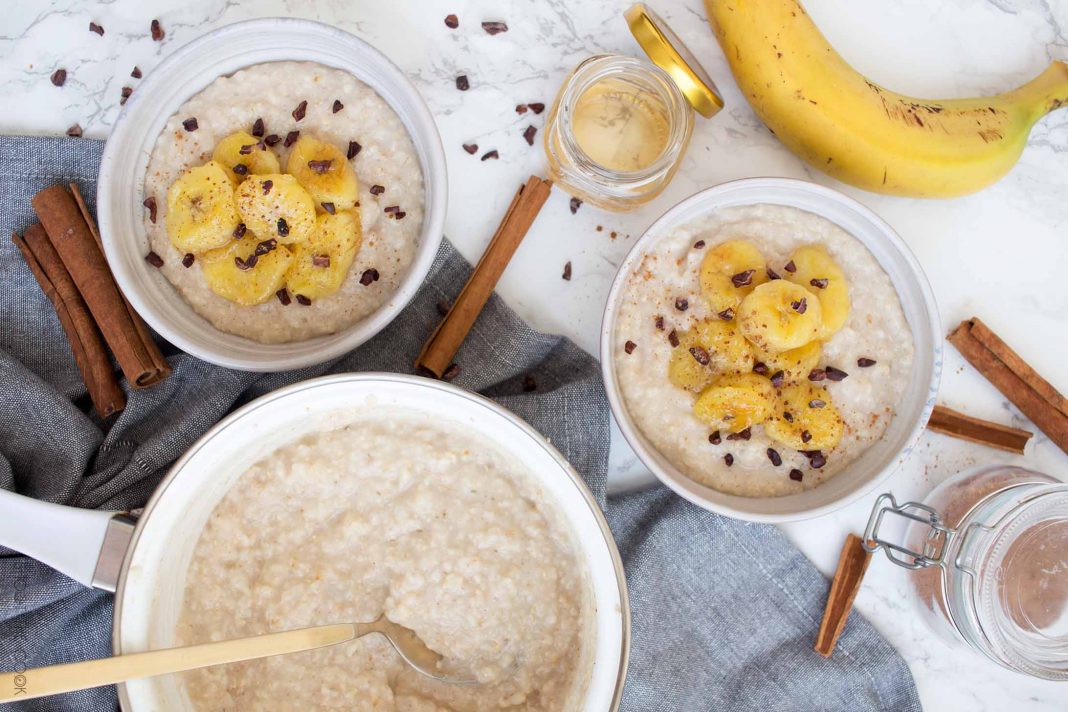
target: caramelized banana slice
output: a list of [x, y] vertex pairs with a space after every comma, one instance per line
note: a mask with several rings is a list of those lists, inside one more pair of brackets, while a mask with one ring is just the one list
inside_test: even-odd
[[284, 244], [300, 243], [308, 238], [315, 224], [316, 218], [315, 206], [312, 198], [293, 176], [282, 174], [268, 174], [250, 177], [239, 185], [236, 192], [237, 207], [241, 220], [247, 228], [262, 239], [273, 238]]
[[285, 275], [293, 259], [292, 253], [284, 246], [271, 239], [258, 242], [255, 237], [247, 233], [244, 239], [231, 241], [229, 245], [206, 253], [201, 260], [202, 271], [211, 290], [223, 298], [244, 306], [260, 304], [272, 298], [285, 282]]
[[764, 351], [758, 347], [753, 346], [754, 359], [758, 364], [763, 363], [766, 369], [766, 374], [770, 377], [780, 372], [782, 373], [782, 382], [788, 384], [805, 380], [810, 372], [818, 365], [822, 350], [821, 341], [815, 340], [803, 346], [778, 353], [773, 353]]
[[693, 407], [694, 415], [711, 428], [732, 432], [738, 432], [765, 421], [773, 412], [776, 398], [774, 388], [767, 378], [753, 373], [745, 373], [722, 376], [701, 392]]
[[235, 186], [249, 175], [276, 174], [281, 172], [279, 160], [275, 154], [263, 141], [242, 130], [224, 138], [216, 145], [212, 159], [224, 167]]
[[333, 294], [339, 289], [346, 278], [362, 242], [359, 213], [349, 210], [336, 213], [319, 215], [309, 241], [295, 246], [293, 262], [286, 275], [286, 286], [293, 295], [301, 295], [314, 300]]
[[719, 244], [709, 249], [702, 262], [700, 272], [700, 283], [702, 295], [714, 313], [724, 312], [728, 309], [736, 310], [744, 297], [750, 293], [755, 286], [767, 281], [765, 260], [758, 249], [750, 242], [743, 240], [731, 240]]
[[843, 434], [844, 423], [827, 390], [809, 383], [800, 383], [783, 388], [780, 392], [775, 414], [764, 423], [765, 431], [769, 437], [790, 448], [797, 450], [829, 450], [837, 446]]
[[198, 254], [226, 244], [239, 221], [232, 184], [222, 166], [214, 161], [191, 169], [181, 175], [168, 189], [166, 225], [170, 241], [179, 252]]
[[354, 169], [344, 153], [338, 148], [308, 135], [302, 135], [294, 145], [287, 164], [287, 169], [312, 196], [316, 205], [320, 206], [324, 203], [332, 204], [336, 210], [350, 210], [355, 208], [359, 195], [357, 178]]
[[719, 375], [751, 371], [753, 364], [751, 348], [734, 322], [713, 319], [697, 323], [693, 329], [678, 335], [679, 343], [672, 353], [668, 368], [668, 378], [675, 385], [697, 393]]
[[786, 279], [807, 289], [817, 296], [821, 305], [822, 323], [820, 338], [825, 340], [842, 328], [848, 318], [851, 306], [848, 283], [843, 272], [822, 246], [808, 245], [797, 249], [790, 258], [796, 271], [785, 270], [783, 275]]
[[796, 284], [782, 279], [768, 282], [757, 287], [742, 301], [737, 313], [737, 321], [744, 336], [764, 352], [779, 353], [803, 346], [819, 336], [822, 326], [820, 302], [811, 292]]

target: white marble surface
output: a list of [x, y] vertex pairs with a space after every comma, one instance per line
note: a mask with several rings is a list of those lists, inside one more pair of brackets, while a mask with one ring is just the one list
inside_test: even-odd
[[[540, 127], [545, 116], [516, 115], [515, 103], [550, 102], [566, 71], [593, 52], [639, 53], [621, 17], [626, 1], [444, 0], [403, 2], [263, 0], [54, 0], [4, 4], [0, 28], [0, 133], [60, 133], [78, 121], [90, 137], [105, 138], [118, 113], [121, 87], [138, 85], [129, 75], [135, 64], [147, 73], [170, 50], [219, 25], [255, 16], [296, 15], [336, 24], [374, 43], [412, 76], [436, 115], [450, 166], [450, 207], [446, 233], [469, 259], [478, 258], [519, 182], [546, 166], [539, 145], [528, 147], [521, 136], [528, 123]], [[508, 302], [538, 327], [567, 334], [588, 350], [595, 351], [602, 305], [617, 264], [646, 226], [669, 206], [698, 189], [731, 179], [760, 175], [803, 177], [838, 188], [876, 210], [902, 234], [927, 270], [947, 327], [974, 313], [987, 321], [1058, 387], [1068, 393], [1068, 372], [1061, 363], [1068, 350], [1068, 250], [1068, 110], [1052, 115], [1038, 125], [1018, 166], [1000, 183], [976, 195], [953, 200], [925, 201], [870, 195], [810, 172], [765, 130], [741, 98], [707, 26], [700, 0], [654, 0], [652, 4], [687, 42], [719, 84], [729, 107], [712, 121], [700, 121], [683, 169], [665, 194], [639, 212], [622, 217], [585, 206], [571, 216], [566, 195], [554, 193], [498, 289]], [[1060, 0], [808, 0], [804, 3], [834, 45], [863, 72], [896, 90], [934, 97], [993, 93], [1015, 86], [1040, 71], [1051, 57], [1068, 58], [1068, 4]], [[905, 573], [879, 558], [873, 563], [857, 605], [906, 656], [928, 710], [1062, 710], [1068, 707], [1068, 688], [1010, 673], [969, 652], [943, 644], [926, 629], [910, 607]], [[898, 497], [917, 498], [964, 466], [997, 460], [1023, 463], [1066, 478], [1068, 458], [1039, 435], [1023, 457], [1007, 456], [935, 435], [926, 435], [910, 461], [891, 480]], [[940, 400], [975, 415], [1026, 426], [1020, 415], [948, 347]], [[844, 533], [861, 528], [875, 494], [836, 514], [783, 528], [823, 572], [832, 572]], [[649, 476], [624, 446], [613, 447], [613, 482], [619, 487], [642, 484]], [[500, 151], [500, 161], [482, 162], [460, 149], [466, 141]], [[478, 27], [481, 20], [506, 20], [511, 31], [491, 38]], [[149, 39], [149, 23], [158, 16], [167, 34], [162, 44]], [[56, 89], [47, 79], [58, 66], [69, 70], [66, 86]], [[460, 15], [460, 29], [448, 30], [442, 22], [448, 12]], [[565, 261], [573, 261], [573, 281], [564, 283], [559, 277]], [[454, 77], [468, 74], [471, 91], [456, 91]], [[105, 26], [103, 38], [87, 31], [90, 19]]]

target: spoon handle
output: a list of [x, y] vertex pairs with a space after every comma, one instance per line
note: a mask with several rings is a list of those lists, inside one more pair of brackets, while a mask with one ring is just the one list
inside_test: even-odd
[[17, 672], [0, 672], [0, 702], [26, 700], [38, 697], [204, 667], [315, 649], [342, 643], [357, 637], [357, 628], [352, 624], [333, 624], [225, 641], [122, 655], [95, 660], [43, 667]]

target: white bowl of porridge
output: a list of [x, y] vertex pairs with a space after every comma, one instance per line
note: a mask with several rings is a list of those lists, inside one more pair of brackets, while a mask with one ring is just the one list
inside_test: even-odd
[[389, 374], [348, 374], [299, 383], [259, 399], [220, 422], [178, 460], [147, 506], [129, 544], [116, 592], [113, 640], [115, 654], [330, 623], [372, 620], [380, 614], [411, 628], [445, 659], [446, 668], [481, 685], [450, 685], [425, 678], [406, 668], [384, 640], [373, 635], [326, 649], [126, 683], [118, 689], [123, 710], [294, 709], [457, 710], [511, 709], [597, 712], [617, 709], [625, 676], [629, 638], [629, 614], [622, 564], [602, 512], [578, 474], [543, 437], [511, 413], [472, 393], [427, 379]]
[[272, 18], [243, 22], [220, 28], [175, 51], [144, 79], [126, 105], [104, 151], [98, 190], [98, 214], [105, 253], [117, 282], [135, 310], [164, 338], [199, 358], [228, 367], [266, 371], [291, 369], [335, 358], [377, 334], [409, 302], [430, 268], [442, 238], [447, 188], [444, 154], [433, 118], [412, 83], [390, 60], [365, 42], [337, 28], [305, 20]]
[[650, 470], [676, 493], [712, 511], [755, 521], [785, 521], [817, 516], [845, 505], [878, 485], [909, 455], [931, 412], [941, 370], [941, 333], [933, 294], [917, 260], [893, 229], [866, 207], [832, 189], [793, 179], [755, 178], [726, 183], [690, 196], [655, 222], [627, 255], [613, 283], [602, 326], [601, 363], [613, 413], [630, 445]]

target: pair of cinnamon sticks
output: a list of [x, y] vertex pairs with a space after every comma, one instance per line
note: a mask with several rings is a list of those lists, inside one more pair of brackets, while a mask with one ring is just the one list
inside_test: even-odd
[[96, 411], [103, 419], [122, 410], [126, 401], [113, 368], [108, 349], [113, 353], [123, 374], [133, 388], [142, 388], [154, 385], [168, 376], [171, 369], [142, 321], [119, 291], [105, 259], [99, 234], [77, 185], [72, 183], [68, 188], [57, 184], [36, 194], [31, 202], [40, 222], [29, 227], [23, 236], [13, 233], [12, 238], [41, 288], [52, 304], [68, 339], [76, 362]]

